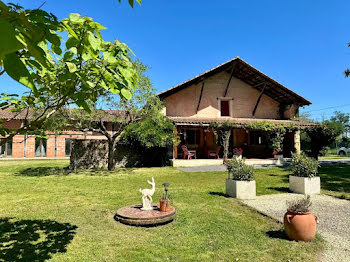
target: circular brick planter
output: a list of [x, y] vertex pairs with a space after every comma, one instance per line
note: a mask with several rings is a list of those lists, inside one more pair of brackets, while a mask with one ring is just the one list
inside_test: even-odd
[[129, 225], [140, 226], [155, 226], [163, 224], [170, 222], [174, 220], [176, 215], [176, 209], [171, 206], [169, 211], [165, 212], [161, 212], [159, 209], [159, 205], [153, 205], [153, 210], [141, 210], [142, 205], [133, 205], [124, 207], [118, 209], [116, 214], [114, 218], [121, 223]]

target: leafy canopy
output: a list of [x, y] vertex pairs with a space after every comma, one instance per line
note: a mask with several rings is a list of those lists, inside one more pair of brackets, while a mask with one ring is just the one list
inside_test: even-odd
[[[0, 75], [6, 72], [10, 77], [29, 88], [31, 97], [38, 101], [42, 100], [43, 95], [65, 95], [64, 103], [70, 100], [87, 110], [86, 102], [96, 102], [96, 93], [95, 88], [101, 87], [111, 92], [120, 94], [121, 98], [130, 99], [132, 95], [133, 86], [137, 80], [128, 54], [130, 51], [126, 45], [117, 41], [111, 42], [103, 41], [99, 30], [106, 28], [88, 17], [82, 17], [78, 14], [73, 14], [59, 22], [55, 16], [39, 9], [24, 9], [20, 5], [8, 4], [0, 1], [0, 32], [2, 40], [0, 42]], [[23, 107], [28, 106], [28, 101], [22, 101], [13, 94], [9, 101], [5, 95], [1, 104], [1, 110], [11, 105], [16, 107], [19, 103], [24, 103]], [[70, 81], [71, 85], [64, 90], [53, 85], [62, 81], [66, 83]], [[67, 40], [65, 44], [66, 50], [62, 51], [62, 39], [59, 32], [66, 33]], [[67, 72], [62, 72], [57, 78], [57, 70], [63, 62], [67, 68]], [[93, 68], [85, 66], [91, 59], [99, 59], [99, 63], [95, 63]], [[78, 77], [82, 82], [78, 91], [72, 87]], [[94, 74], [97, 82], [87, 81], [87, 74]], [[38, 91], [38, 87], [48, 83], [52, 83], [50, 87]], [[134, 1], [129, 0], [129, 4], [133, 6]], [[87, 70], [83, 73], [83, 67]], [[12, 103], [13, 98], [17, 101]]]
[[[20, 59], [29, 71], [34, 88], [24, 96], [2, 94], [0, 109], [10, 108], [14, 111], [19, 112], [33, 108], [36, 108], [34, 117], [30, 120], [30, 124], [20, 130], [24, 132], [41, 130], [45, 127], [44, 123], [51, 116], [65, 106], [75, 105], [89, 112], [91, 111], [91, 106], [97, 102], [101, 94], [110, 93], [116, 94], [125, 101], [131, 98], [135, 87], [138, 81], [138, 75], [131, 59], [131, 51], [127, 45], [116, 40], [112, 42], [103, 40], [100, 32], [104, 27], [89, 17], [83, 17], [78, 14], [70, 14], [69, 18], [63, 19], [60, 23], [59, 30], [66, 40], [64, 49], [55, 45], [47, 45], [43, 42], [39, 43], [45, 51], [46, 58], [50, 58], [51, 68], [46, 68], [43, 64], [33, 59], [28, 55]], [[11, 132], [2, 128], [0, 131], [4, 134]], [[18, 56], [18, 51], [12, 55]]]

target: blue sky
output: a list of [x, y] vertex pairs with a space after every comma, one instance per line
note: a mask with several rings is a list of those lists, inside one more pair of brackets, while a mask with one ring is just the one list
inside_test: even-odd
[[[350, 39], [350, 22], [349, 18], [350, 1], [346, 0], [329, 1], [329, 0], [288, 1], [272, 0], [234, 0], [209, 1], [205, 0], [178, 0], [174, 1], [144, 0], [141, 6], [131, 9], [125, 0], [120, 4], [115, 0], [47, 0], [43, 9], [53, 13], [60, 19], [67, 17], [69, 13], [76, 12], [92, 17], [96, 21], [107, 27], [102, 36], [107, 40], [117, 39], [128, 44], [140, 60], [151, 67], [149, 75], [156, 89], [162, 91], [232, 58], [238, 56], [279, 82], [311, 101], [313, 105], [307, 107], [302, 111], [310, 111], [313, 117], [319, 119], [329, 117], [335, 109], [350, 113], [350, 79], [344, 78], [343, 71], [350, 66], [350, 48], [346, 47]], [[2, 76], [0, 80], [1, 92], [21, 93], [25, 89], [7, 77]], [[44, 0], [24, 0], [17, 2], [26, 8], [34, 8], [40, 6]]]

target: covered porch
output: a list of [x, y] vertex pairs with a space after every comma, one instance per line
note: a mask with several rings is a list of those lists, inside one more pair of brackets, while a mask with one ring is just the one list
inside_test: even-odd
[[[170, 117], [174, 122], [176, 126], [176, 132], [181, 142], [173, 148], [173, 166], [184, 166], [186, 161], [193, 161], [190, 165], [194, 166], [205, 165], [214, 165], [222, 163], [223, 153], [223, 148], [222, 143], [215, 132], [210, 126], [210, 122], [218, 121], [217, 119], [203, 120], [204, 119]], [[307, 125], [298, 121], [284, 120], [244, 119], [236, 119], [230, 118], [220, 121], [235, 121], [238, 127], [232, 128], [230, 138], [228, 152], [228, 158], [233, 158], [235, 148], [242, 149], [242, 156], [247, 159], [258, 160], [264, 164], [264, 160], [270, 164], [274, 163], [274, 158], [269, 139], [266, 131], [258, 130], [252, 130], [243, 125], [245, 122], [270, 121], [278, 124], [282, 123], [288, 125], [292, 123], [299, 126]], [[282, 153], [285, 158], [291, 157], [291, 152], [300, 152], [300, 130], [297, 128], [292, 130], [287, 130], [284, 136], [283, 143], [283, 151]], [[195, 154], [189, 158], [184, 150], [184, 145], [189, 151]], [[214, 152], [218, 153], [216, 156]]]
[[[218, 166], [223, 165], [223, 160], [222, 158], [220, 159], [194, 159], [190, 160], [178, 159], [172, 159], [170, 164], [174, 167], [191, 167], [212, 166]], [[249, 158], [244, 161], [249, 165], [256, 166], [280, 166], [284, 165], [287, 161], [288, 160], [282, 161], [278, 160], [270, 158], [271, 159], [263, 159]]]

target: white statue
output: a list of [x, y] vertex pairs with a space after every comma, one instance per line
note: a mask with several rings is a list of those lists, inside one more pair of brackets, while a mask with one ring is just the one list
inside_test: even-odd
[[152, 182], [150, 181], [146, 181], [153, 187], [150, 189], [142, 189], [140, 188], [139, 190], [142, 194], [142, 206], [141, 210], [151, 210], [153, 209], [152, 204], [152, 197], [155, 191], [155, 184], [153, 176], [152, 178]]

